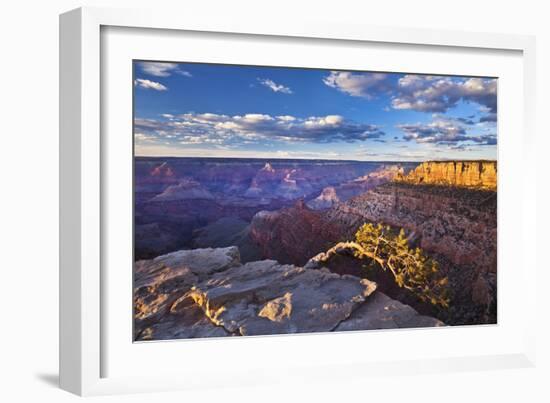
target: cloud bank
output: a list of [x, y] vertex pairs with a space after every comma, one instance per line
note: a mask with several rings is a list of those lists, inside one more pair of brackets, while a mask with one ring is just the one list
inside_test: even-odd
[[467, 132], [466, 126], [471, 125], [470, 121], [459, 118], [452, 118], [435, 115], [433, 119], [430, 123], [400, 124], [396, 126], [404, 132], [403, 139], [407, 141], [414, 141], [417, 143], [450, 144], [456, 144], [464, 142], [470, 142], [479, 145], [496, 145], [497, 141], [496, 134], [491, 133], [487, 134], [480, 134], [474, 135]]
[[333, 71], [322, 80], [328, 86], [352, 96], [372, 99], [384, 94], [391, 94], [391, 105], [392, 109], [409, 110], [424, 112], [445, 112], [454, 107], [461, 101], [477, 103], [493, 114], [497, 112], [497, 79], [419, 75], [407, 74], [395, 80], [395, 74], [375, 73], [358, 73]]
[[314, 116], [306, 118], [300, 118], [288, 115], [276, 116], [265, 114], [250, 114], [230, 116], [221, 114], [207, 113], [200, 114], [192, 113], [188, 113], [164, 119], [134, 119], [136, 138], [177, 142], [181, 144], [212, 144], [240, 146], [248, 144], [263, 144], [271, 142], [304, 143], [324, 143], [345, 142], [350, 143], [379, 138], [385, 134], [378, 126], [350, 121], [338, 115]]

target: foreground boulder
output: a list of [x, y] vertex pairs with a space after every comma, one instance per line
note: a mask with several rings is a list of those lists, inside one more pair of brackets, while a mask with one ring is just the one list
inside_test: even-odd
[[323, 268], [318, 270], [280, 264], [269, 259], [241, 265], [237, 247], [209, 248], [174, 252], [151, 260], [140, 261], [135, 263], [134, 314], [135, 340], [160, 340], [167, 339], [292, 333], [439, 326], [444, 324], [435, 319], [419, 315], [414, 309], [398, 302], [377, 291], [375, 282], [349, 275], [338, 275]]
[[432, 317], [421, 315], [411, 307], [391, 298], [380, 292], [376, 292], [369, 298], [368, 303], [363, 304], [354, 312], [353, 316], [336, 327], [335, 331], [388, 329], [401, 328], [435, 327], [444, 326], [444, 323]]
[[142, 260], [135, 263], [134, 268], [134, 324], [135, 336], [139, 338], [154, 338], [147, 335], [154, 332], [156, 339], [219, 336], [225, 335], [224, 330], [214, 325], [206, 318], [198, 306], [193, 306], [186, 311], [186, 315], [173, 315], [170, 310], [175, 301], [197, 284], [207, 279], [217, 271], [223, 271], [233, 266], [240, 265], [239, 249], [235, 247], [213, 249], [209, 248], [173, 252], [150, 260]]

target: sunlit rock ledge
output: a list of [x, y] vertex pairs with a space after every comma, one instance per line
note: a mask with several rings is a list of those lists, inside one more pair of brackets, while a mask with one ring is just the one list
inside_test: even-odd
[[135, 262], [134, 298], [135, 314], [134, 328], [135, 340], [156, 340], [186, 338], [276, 334], [444, 326], [442, 321], [418, 314], [413, 308], [390, 298], [376, 289], [376, 283], [353, 276], [332, 273], [327, 269], [308, 269], [291, 265], [283, 265], [270, 259], [241, 264], [238, 247], [210, 248], [178, 251], [149, 260]]
[[422, 163], [408, 174], [397, 177], [397, 181], [415, 184], [432, 184], [478, 188], [490, 190], [496, 190], [497, 184], [497, 161], [428, 161]]

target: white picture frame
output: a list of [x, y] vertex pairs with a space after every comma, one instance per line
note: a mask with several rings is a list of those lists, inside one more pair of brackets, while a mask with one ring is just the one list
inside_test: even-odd
[[[535, 313], [535, 283], [524, 282], [522, 288], [521, 312], [527, 313], [524, 321], [510, 325], [515, 342], [486, 353], [479, 349], [468, 354], [458, 351], [441, 351], [405, 357], [394, 356], [384, 359], [355, 356], [348, 360], [341, 360], [336, 356], [323, 362], [316, 362], [314, 352], [306, 347], [321, 343], [328, 347], [337, 338], [352, 346], [362, 342], [365, 332], [355, 332], [344, 335], [311, 335], [247, 338], [239, 342], [218, 339], [194, 342], [193, 349], [201, 353], [210, 351], [213, 356], [221, 353], [251, 356], [238, 364], [232, 363], [232, 374], [207, 370], [205, 366], [194, 367], [194, 374], [174, 370], [173, 366], [160, 376], [127, 374], [124, 368], [112, 375], [105, 368], [105, 360], [114, 353], [105, 328], [112, 323], [106, 320], [112, 302], [104, 286], [106, 261], [103, 229], [106, 217], [102, 213], [105, 204], [107, 147], [110, 143], [101, 136], [108, 129], [102, 120], [102, 46], [102, 31], [109, 27], [185, 32], [251, 36], [256, 39], [304, 41], [314, 39], [334, 41], [334, 47], [341, 43], [375, 43], [379, 46], [406, 45], [444, 49], [468, 49], [481, 54], [492, 51], [514, 51], [521, 60], [521, 97], [522, 113], [517, 123], [522, 135], [515, 139], [522, 151], [517, 161], [503, 161], [511, 165], [532, 159], [534, 154], [535, 50], [534, 38], [529, 36], [375, 27], [305, 20], [298, 23], [281, 24], [270, 20], [249, 20], [236, 16], [223, 20], [214, 20], [199, 16], [175, 14], [166, 11], [81, 8], [61, 15], [60, 20], [60, 380], [61, 388], [80, 395], [127, 393], [268, 382], [292, 382], [296, 375], [317, 380], [337, 372], [339, 377], [389, 374], [522, 367], [533, 366], [535, 361], [534, 321], [527, 316]], [[535, 232], [534, 177], [511, 178], [510, 186], [521, 186], [521, 191], [514, 190], [515, 206], [520, 206], [517, 237], [521, 236], [520, 250], [527, 248], [527, 234]], [[283, 367], [276, 377], [262, 376], [258, 355], [268, 347], [274, 351], [287, 343], [293, 344], [294, 351], [303, 351], [295, 359], [311, 359], [307, 372], [294, 361], [286, 365], [267, 355], [266, 361]], [[432, 330], [403, 330], [396, 333], [373, 333], [372, 337], [396, 339], [417, 335], [427, 339], [447, 337]], [[536, 277], [535, 253], [526, 254], [521, 264], [521, 278]], [[163, 349], [161, 358], [187, 347], [182, 343], [147, 343]], [[479, 337], [502, 336], [504, 326], [479, 328]], [[448, 336], [466, 339], [477, 330], [457, 327]], [[501, 236], [502, 201], [499, 187], [499, 249]], [[510, 298], [499, 289], [499, 300]], [[499, 269], [503, 259], [499, 251]], [[128, 318], [132, 308], [128, 303]]]

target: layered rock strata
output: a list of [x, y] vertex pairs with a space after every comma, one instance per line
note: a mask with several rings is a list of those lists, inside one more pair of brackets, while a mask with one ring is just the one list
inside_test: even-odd
[[[441, 272], [449, 278], [452, 295], [451, 308], [446, 312], [442, 312], [440, 318], [450, 324], [496, 323], [497, 221], [497, 193], [491, 190], [466, 187], [406, 183], [401, 181], [384, 184], [325, 211], [311, 211], [304, 207], [285, 209], [284, 214], [273, 212], [254, 218], [251, 227], [252, 238], [263, 252], [263, 257], [273, 259], [298, 259], [315, 256], [339, 242], [353, 239], [358, 228], [365, 222], [381, 223], [405, 230], [411, 245], [417, 246], [440, 262]], [[335, 272], [362, 275], [361, 262], [345, 261], [342, 266], [339, 262], [330, 262], [329, 267]], [[390, 291], [383, 281], [384, 292], [402, 301], [405, 296]], [[422, 307], [405, 298], [407, 303], [422, 311]], [[277, 234], [285, 234], [291, 229], [292, 240]], [[308, 225], [300, 225], [306, 221]]]
[[342, 228], [347, 228], [349, 232], [348, 236], [352, 236], [358, 227], [365, 222], [380, 222], [407, 230], [412, 241], [417, 241], [423, 250], [443, 255], [453, 263], [457, 265], [473, 264], [482, 271], [496, 272], [497, 245], [496, 192], [427, 185], [411, 185], [404, 183], [393, 183], [383, 185], [334, 208], [327, 213], [326, 217], [329, 223], [337, 224]]
[[396, 180], [407, 183], [414, 184], [432, 184], [454, 186], [469, 187], [496, 190], [497, 184], [497, 165], [496, 161], [452, 161], [448, 162], [438, 161], [431, 161], [422, 163], [408, 174], [397, 177]]

